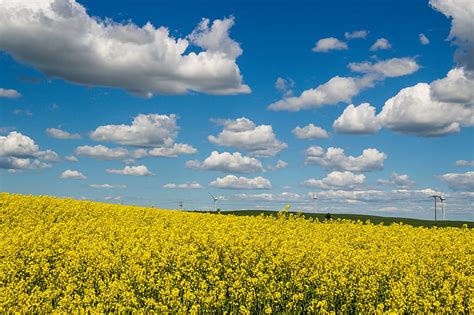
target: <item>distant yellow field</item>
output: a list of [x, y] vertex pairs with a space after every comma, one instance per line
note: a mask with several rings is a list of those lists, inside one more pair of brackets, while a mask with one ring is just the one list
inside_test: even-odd
[[0, 312], [15, 312], [88, 311], [95, 312], [145, 310], [180, 313], [215, 312], [263, 313], [282, 312], [338, 312], [380, 313], [393, 311], [403, 313], [474, 313], [474, 230], [466, 228], [416, 228], [404, 225], [384, 226], [345, 221], [315, 222], [295, 216], [255, 217], [190, 213], [53, 198], [4, 194], [0, 194]]

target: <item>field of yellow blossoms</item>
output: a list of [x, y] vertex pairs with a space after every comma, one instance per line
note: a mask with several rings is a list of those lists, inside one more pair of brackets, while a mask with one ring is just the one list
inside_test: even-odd
[[416, 228], [406, 225], [385, 226], [359, 222], [339, 221], [318, 222], [295, 215], [245, 217], [239, 216], [183, 212], [44, 197], [23, 196], [3, 193], [0, 197], [0, 313], [11, 312], [119, 312], [136, 310], [179, 313], [276, 313], [280, 312], [343, 313], [474, 313], [474, 230], [467, 228]]

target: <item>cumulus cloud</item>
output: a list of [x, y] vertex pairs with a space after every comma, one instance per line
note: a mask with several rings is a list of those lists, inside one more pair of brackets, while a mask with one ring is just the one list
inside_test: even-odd
[[383, 127], [388, 128], [400, 133], [421, 136], [443, 136], [459, 132], [462, 127], [472, 127], [474, 123], [474, 75], [472, 71], [474, 67], [474, 36], [472, 32], [472, 21], [474, 17], [474, 8], [468, 1], [460, 0], [447, 1], [431, 0], [430, 5], [452, 19], [452, 25], [448, 39], [458, 46], [455, 57], [458, 66], [448, 72], [447, 77], [431, 82], [431, 84], [421, 83], [403, 89], [394, 96], [385, 102], [381, 112], [376, 118]]
[[5, 136], [0, 136], [0, 155], [5, 156], [28, 157], [34, 156], [39, 150], [39, 145], [35, 144], [34, 140], [18, 132], [14, 131]]
[[289, 202], [300, 201], [306, 199], [301, 195], [296, 193], [288, 192], [283, 192], [278, 194], [270, 193], [248, 194], [236, 194], [232, 196], [232, 199], [250, 201], [257, 201], [270, 202], [274, 201], [281, 202]]
[[33, 112], [27, 109], [17, 109], [13, 110], [13, 112], [14, 115], [22, 116], [26, 116], [31, 117], [33, 116]]
[[448, 39], [452, 41], [458, 47], [455, 53], [455, 59], [459, 67], [463, 67], [469, 71], [474, 71], [474, 33], [472, 33], [474, 16], [474, 7], [471, 1], [467, 0], [453, 0], [449, 1], [439, 0], [430, 0], [429, 2], [431, 6], [442, 13], [446, 16], [451, 18], [451, 27]]
[[38, 145], [29, 137], [19, 132], [13, 131], [6, 136], [0, 136], [0, 168], [11, 170], [36, 169], [51, 167], [52, 166], [46, 162], [56, 162], [60, 160], [58, 154], [51, 150], [40, 150]]
[[176, 157], [179, 155], [187, 155], [196, 154], [198, 150], [189, 144], [175, 143], [170, 147], [167, 147], [155, 148], [149, 151], [149, 155], [151, 156], [158, 157]]
[[128, 187], [125, 185], [121, 185], [103, 184], [92, 184], [88, 187], [99, 189], [124, 189]]
[[300, 96], [287, 97], [280, 100], [269, 105], [268, 109], [276, 111], [286, 110], [289, 111], [297, 111], [305, 109], [317, 108], [327, 105], [334, 105], [341, 102], [350, 103], [353, 97], [359, 94], [361, 90], [373, 86], [374, 82], [374, 78], [364, 77], [359, 78], [335, 76], [325, 83], [313, 89], [309, 89], [302, 92]]
[[197, 182], [191, 182], [189, 183], [178, 184], [174, 183], [170, 183], [163, 185], [163, 188], [170, 189], [202, 189], [203, 187], [202, 185]]
[[78, 179], [83, 180], [87, 178], [85, 175], [80, 172], [76, 170], [72, 170], [68, 169], [64, 171], [63, 171], [60, 176], [61, 179]]
[[313, 123], [309, 124], [304, 127], [297, 126], [292, 132], [295, 136], [296, 138], [301, 139], [321, 139], [328, 138], [329, 136], [328, 132], [320, 127], [314, 125]]
[[423, 33], [420, 33], [419, 36], [419, 40], [422, 45], [427, 45], [431, 42], [430, 41]]
[[153, 173], [149, 171], [147, 167], [144, 165], [140, 165], [136, 166], [126, 166], [122, 169], [107, 169], [106, 172], [114, 174], [126, 175], [135, 176], [149, 176], [154, 175]]
[[358, 172], [364, 172], [384, 169], [383, 168], [384, 161], [387, 157], [386, 154], [373, 148], [365, 149], [360, 156], [355, 157], [353, 156], [346, 156], [343, 149], [339, 148], [330, 147], [326, 150], [318, 146], [312, 146], [305, 150], [305, 163], [311, 165], [318, 165], [326, 169], [331, 170]]
[[351, 71], [370, 74], [378, 75], [382, 77], [396, 77], [408, 75], [418, 71], [420, 67], [414, 58], [405, 57], [403, 58], [394, 58], [386, 60], [380, 61], [374, 63], [370, 62], [349, 63], [348, 67]]
[[218, 178], [210, 183], [210, 185], [218, 188], [227, 189], [271, 189], [272, 187], [271, 182], [267, 179], [260, 176], [254, 178], [238, 177], [234, 175], [228, 175], [222, 178]]
[[339, 172], [340, 171], [336, 171], [329, 173], [326, 177], [321, 180], [315, 179], [309, 179], [304, 181], [303, 185], [308, 188], [331, 189], [353, 189], [357, 186], [364, 184], [366, 176], [362, 174], [355, 174], [349, 171]]
[[368, 103], [363, 103], [358, 106], [351, 104], [347, 106], [343, 113], [334, 121], [333, 126], [334, 130], [339, 133], [354, 134], [373, 134], [377, 132], [381, 127], [379, 122], [376, 118], [376, 109]]
[[52, 162], [56, 162], [60, 161], [59, 155], [54, 151], [50, 150], [47, 150], [43, 151], [38, 151], [35, 155], [37, 158]]
[[469, 161], [465, 160], [457, 160], [455, 163], [455, 165], [461, 167], [470, 166], [474, 166], [474, 160]]
[[454, 190], [459, 190], [474, 191], [474, 171], [467, 171], [469, 172], [461, 173], [449, 173], [438, 176], [438, 179], [447, 183], [450, 188]]
[[288, 167], [288, 163], [282, 160], [278, 160], [275, 165], [274, 168], [274, 169], [278, 170], [287, 168]]
[[109, 148], [105, 146], [101, 145], [92, 146], [87, 145], [83, 146], [76, 147], [75, 154], [78, 155], [103, 160], [123, 160], [129, 157], [130, 154], [128, 150], [120, 147], [116, 148]]
[[231, 119], [218, 121], [216, 122], [224, 127], [217, 137], [211, 135], [207, 137], [209, 141], [214, 144], [226, 147], [233, 147], [248, 151], [253, 155], [259, 157], [268, 157], [277, 155], [283, 149], [287, 148], [287, 144], [277, 139], [275, 134], [271, 125], [257, 125], [252, 121], [244, 117], [233, 120]]
[[90, 136], [94, 141], [112, 142], [124, 145], [143, 147], [159, 147], [173, 144], [178, 133], [179, 128], [176, 123], [177, 119], [177, 116], [173, 114], [169, 115], [149, 114], [149, 115], [140, 114], [134, 118], [131, 125], [110, 125], [100, 126], [93, 131]]
[[364, 73], [361, 77], [345, 77], [335, 76], [325, 83], [318, 86], [318, 87], [305, 90], [298, 96], [288, 96], [269, 105], [268, 109], [276, 111], [286, 110], [289, 111], [297, 111], [306, 109], [317, 108], [327, 105], [335, 105], [341, 102], [346, 103], [350, 103], [352, 99], [365, 89], [373, 87], [377, 81], [381, 81], [387, 78], [403, 76], [416, 72], [420, 67], [413, 58], [406, 57], [404, 58], [394, 58], [373, 63], [371, 62], [350, 63], [348, 66], [354, 72]]
[[347, 40], [356, 39], [365, 39], [366, 37], [369, 33], [369, 31], [365, 30], [360, 30], [351, 32], [346, 32], [345, 31], [344, 36]]
[[431, 82], [430, 87], [431, 88], [430, 92], [433, 99], [440, 102], [464, 104], [467, 105], [474, 106], [474, 75], [467, 76], [463, 68], [454, 68], [448, 72], [447, 77]]
[[225, 172], [238, 173], [250, 173], [259, 172], [263, 171], [263, 167], [261, 162], [257, 159], [252, 157], [242, 156], [242, 154], [238, 152], [233, 153], [225, 152], [220, 153], [214, 150], [202, 163], [196, 160], [191, 160], [186, 163], [186, 167], [201, 170], [213, 170]]
[[286, 79], [279, 77], [278, 77], [275, 83], [275, 88], [282, 93], [284, 97], [292, 96], [293, 94], [293, 89], [295, 85], [295, 82], [291, 79]]
[[30, 169], [39, 169], [50, 168], [51, 164], [45, 162], [37, 159], [27, 158], [21, 158], [9, 156], [0, 156], [0, 169], [5, 169], [11, 172]]
[[370, 47], [370, 51], [385, 50], [390, 49], [392, 46], [390, 42], [387, 39], [383, 38], [378, 38], [375, 43]]
[[425, 83], [418, 83], [417, 85], [402, 89], [398, 94], [386, 101], [381, 112], [377, 117], [382, 126], [400, 133], [422, 136], [441, 136], [459, 132], [461, 126], [470, 126], [474, 125], [474, 107], [470, 107], [460, 104], [440, 102], [432, 98], [430, 85]]
[[12, 99], [14, 98], [18, 98], [22, 96], [19, 92], [13, 89], [8, 89], [0, 88], [0, 98], [8, 98]]
[[69, 155], [71, 156], [66, 156], [65, 159], [70, 162], [79, 162], [79, 160], [73, 155]]
[[104, 86], [122, 88], [132, 93], [150, 97], [155, 93], [170, 94], [181, 94], [192, 91], [214, 94], [226, 94], [249, 93], [251, 88], [242, 83], [242, 76], [236, 61], [242, 50], [237, 42], [230, 37], [230, 30], [234, 23], [234, 18], [211, 21], [204, 18], [192, 33], [184, 38], [173, 38], [166, 26], [156, 27], [149, 22], [141, 27], [129, 21], [121, 23], [107, 18], [92, 17], [87, 12], [85, 7], [74, 0], [47, 0], [38, 2], [15, 0], [1, 0], [2, 13], [0, 17], [0, 48], [22, 63], [29, 64], [51, 77], [58, 77], [73, 82], [89, 86]]
[[380, 185], [386, 185], [395, 186], [398, 188], [407, 188], [411, 187], [415, 185], [415, 182], [411, 180], [409, 176], [405, 174], [399, 174], [395, 172], [393, 172], [390, 177], [390, 179], [380, 179], [376, 182]]
[[338, 39], [333, 37], [328, 37], [330, 38], [324, 38], [317, 41], [315, 45], [312, 49], [313, 52], [328, 52], [331, 50], [347, 50], [348, 48], [348, 44]]
[[54, 138], [59, 139], [80, 139], [81, 137], [79, 134], [75, 133], [75, 134], [64, 131], [60, 129], [54, 128], [47, 128], [46, 131], [47, 135]]

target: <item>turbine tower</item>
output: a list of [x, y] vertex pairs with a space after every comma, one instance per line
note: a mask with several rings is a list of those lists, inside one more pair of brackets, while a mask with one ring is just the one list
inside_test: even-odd
[[447, 199], [441, 196], [439, 198], [441, 202], [442, 212], [442, 219], [444, 222], [445, 218], [444, 203], [444, 201]]
[[216, 206], [217, 202], [219, 199], [220, 198], [216, 197], [209, 192], [208, 192], [211, 197], [213, 200], [214, 212], [216, 212]]
[[313, 192], [313, 196], [312, 198], [314, 205], [314, 213], [318, 212], [317, 211], [317, 204], [318, 196], [317, 198]]
[[435, 214], [434, 212], [435, 216], [435, 225], [437, 225], [437, 198], [441, 198], [441, 197], [437, 195], [433, 195], [430, 197], [434, 198], [434, 204], [435, 208], [434, 206]]

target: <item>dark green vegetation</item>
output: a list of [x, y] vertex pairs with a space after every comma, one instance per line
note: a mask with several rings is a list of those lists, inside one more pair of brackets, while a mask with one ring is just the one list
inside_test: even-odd
[[[374, 224], [379, 224], [383, 222], [384, 225], [389, 225], [393, 223], [401, 223], [413, 226], [422, 226], [431, 227], [435, 225], [435, 221], [395, 217], [388, 217], [368, 215], [348, 214], [331, 214], [331, 219], [343, 219], [367, 221], [368, 220]], [[277, 215], [278, 211], [245, 210], [236, 210], [234, 211], [223, 211], [222, 214], [229, 214], [241, 216], [270, 215]], [[444, 221], [437, 221], [437, 227], [462, 227], [465, 223], [470, 228], [474, 228], [474, 222], [464, 221], [451, 221], [448, 220]], [[320, 221], [325, 220], [326, 213], [301, 213], [308, 218], [318, 218]], [[291, 212], [289, 213], [297, 214], [297, 212]]]

